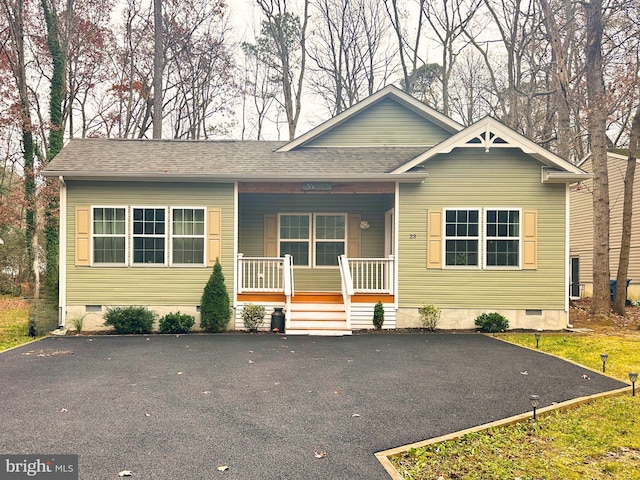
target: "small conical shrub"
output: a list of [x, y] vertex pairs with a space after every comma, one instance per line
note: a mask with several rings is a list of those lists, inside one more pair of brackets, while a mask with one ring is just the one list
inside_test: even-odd
[[381, 301], [378, 301], [374, 308], [373, 317], [373, 323], [375, 328], [379, 330], [380, 328], [381, 330], [384, 320], [384, 307]]
[[226, 329], [230, 319], [231, 314], [230, 309], [230, 303], [220, 262], [217, 258], [213, 271], [204, 289], [201, 301], [201, 310], [200, 327], [209, 332], [218, 332]]

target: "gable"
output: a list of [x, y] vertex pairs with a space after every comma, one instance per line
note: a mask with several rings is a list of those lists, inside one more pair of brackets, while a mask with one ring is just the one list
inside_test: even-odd
[[381, 146], [390, 145], [433, 146], [451, 135], [446, 130], [390, 98], [386, 98], [364, 110], [309, 142], [304, 146]]
[[477, 151], [483, 151], [487, 154], [495, 150], [506, 149], [518, 149], [523, 153], [536, 159], [542, 166], [542, 183], [562, 183], [578, 181], [591, 176], [574, 165], [564, 160], [489, 116], [485, 118], [469, 126], [395, 170], [391, 173], [398, 174], [405, 173], [439, 155], [444, 154], [449, 154], [455, 151], [470, 149]]

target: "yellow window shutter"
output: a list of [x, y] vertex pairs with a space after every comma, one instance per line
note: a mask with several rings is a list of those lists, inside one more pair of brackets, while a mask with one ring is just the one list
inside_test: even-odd
[[76, 206], [75, 213], [75, 266], [89, 266], [91, 257], [90, 226], [91, 221], [90, 206]]
[[278, 246], [278, 231], [277, 214], [264, 214], [264, 257], [279, 257]]
[[221, 259], [221, 235], [222, 231], [221, 218], [221, 209], [217, 208], [207, 208], [207, 265], [210, 266], [214, 265], [217, 259]]
[[537, 269], [537, 210], [523, 210], [522, 228], [523, 248], [522, 269]]
[[428, 210], [427, 237], [427, 268], [436, 269], [442, 268], [442, 210]]
[[361, 230], [360, 226], [361, 220], [361, 215], [357, 214], [349, 214], [347, 221], [347, 247], [348, 251], [346, 252], [348, 258], [361, 258]]

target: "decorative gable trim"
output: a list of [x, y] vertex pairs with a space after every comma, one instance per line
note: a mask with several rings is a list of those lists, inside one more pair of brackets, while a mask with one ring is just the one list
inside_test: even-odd
[[309, 142], [358, 114], [372, 105], [377, 103], [386, 98], [391, 98], [409, 109], [431, 121], [442, 128], [452, 133], [458, 132], [464, 128], [453, 120], [414, 98], [393, 85], [389, 85], [344, 111], [276, 150], [276, 152], [285, 152], [290, 151]]
[[579, 177], [589, 175], [579, 168], [540, 146], [491, 117], [487, 117], [473, 124], [393, 171], [392, 174], [402, 174], [440, 154], [447, 154], [456, 148], [483, 148], [486, 153], [493, 148], [516, 148], [527, 154], [531, 155], [545, 165], [553, 167], [564, 173], [572, 173]]

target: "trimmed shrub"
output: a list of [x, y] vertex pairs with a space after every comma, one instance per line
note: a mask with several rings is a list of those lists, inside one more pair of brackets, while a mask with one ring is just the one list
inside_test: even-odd
[[118, 334], [142, 334], [151, 332], [156, 315], [145, 307], [141, 306], [131, 306], [129, 307], [114, 307], [107, 309], [104, 318], [104, 325], [113, 327]]
[[200, 325], [203, 330], [210, 332], [218, 332], [224, 330], [227, 326], [231, 316], [230, 303], [220, 262], [217, 258], [213, 271], [204, 289], [201, 301], [201, 314]]
[[423, 327], [431, 331], [435, 330], [439, 322], [441, 313], [439, 309], [435, 305], [431, 304], [426, 304], [421, 306], [418, 310]]
[[263, 323], [265, 312], [265, 307], [260, 305], [248, 304], [243, 308], [242, 316], [245, 328], [251, 331], [256, 331], [259, 326]]
[[161, 318], [159, 324], [159, 332], [165, 334], [181, 334], [188, 333], [195, 323], [195, 316], [178, 313], [169, 313]]
[[509, 327], [509, 323], [507, 319], [502, 315], [498, 313], [494, 312], [492, 313], [484, 313], [479, 316], [475, 318], [475, 325], [479, 327], [481, 331], [489, 333], [494, 333], [507, 331]]
[[378, 301], [374, 308], [373, 315], [373, 324], [376, 329], [381, 329], [384, 322], [384, 307], [381, 301]]

